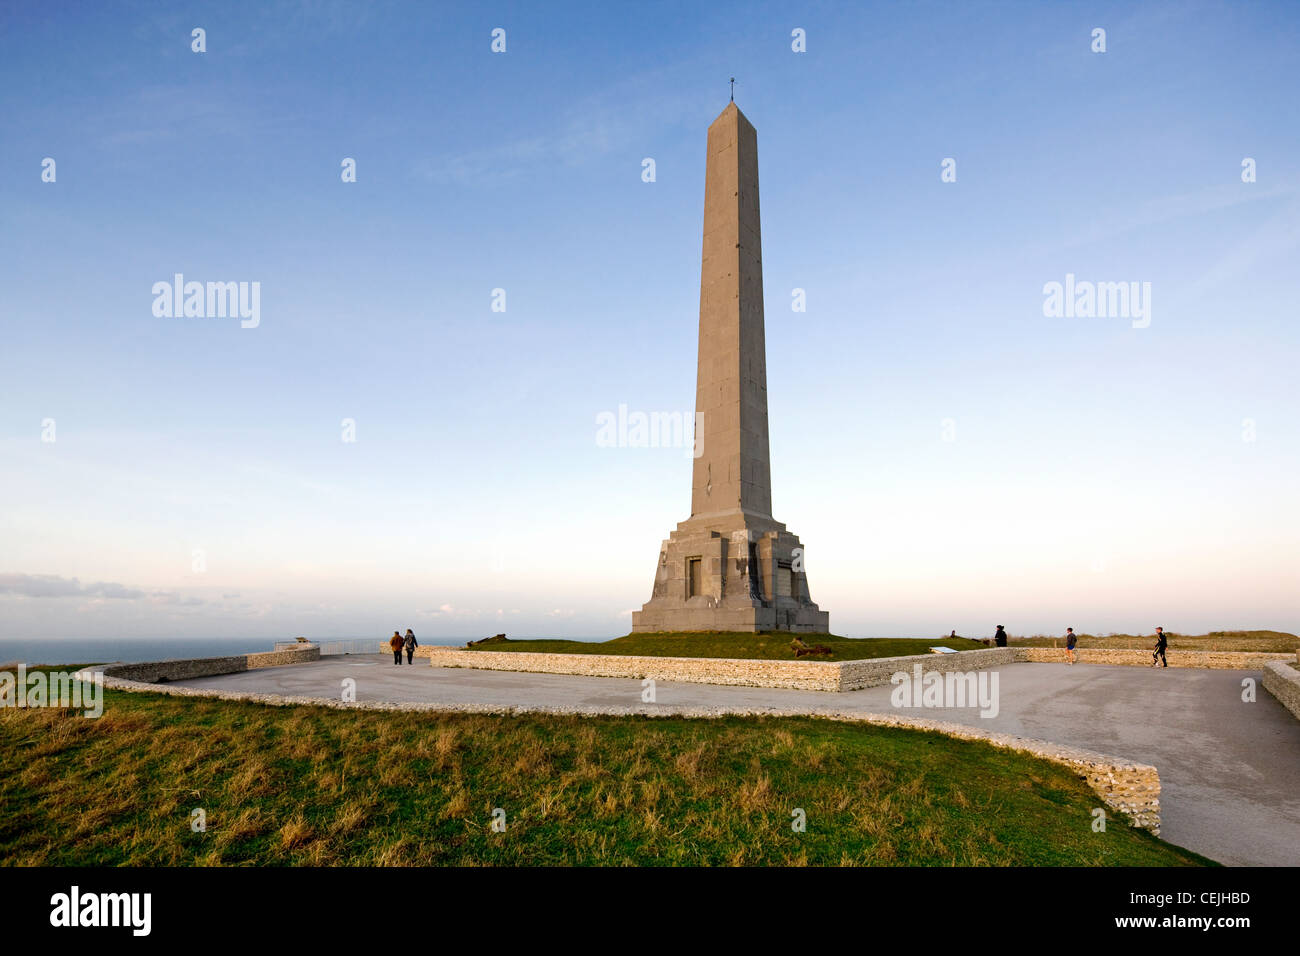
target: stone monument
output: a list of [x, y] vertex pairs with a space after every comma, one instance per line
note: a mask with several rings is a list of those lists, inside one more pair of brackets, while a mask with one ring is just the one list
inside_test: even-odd
[[680, 523], [661, 546], [652, 597], [633, 617], [633, 632], [684, 631], [780, 631], [828, 633], [830, 616], [811, 601], [799, 539], [771, 516], [770, 475], [756, 131], [732, 101], [708, 129], [698, 351], [695, 448], [691, 517]]

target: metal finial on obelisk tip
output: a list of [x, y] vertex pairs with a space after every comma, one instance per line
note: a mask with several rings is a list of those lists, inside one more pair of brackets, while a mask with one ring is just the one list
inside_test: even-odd
[[731, 101], [734, 102], [734, 90], [735, 78], [734, 76], [730, 78], [731, 92]]

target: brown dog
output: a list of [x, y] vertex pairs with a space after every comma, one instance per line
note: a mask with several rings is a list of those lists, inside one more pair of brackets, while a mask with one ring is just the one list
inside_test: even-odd
[[791, 647], [794, 652], [796, 658], [808, 656], [833, 656], [833, 650], [825, 645], [815, 645], [810, 647], [801, 639], [797, 637], [791, 643]]

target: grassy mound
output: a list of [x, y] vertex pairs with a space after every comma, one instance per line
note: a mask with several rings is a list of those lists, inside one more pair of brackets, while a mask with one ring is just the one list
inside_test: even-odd
[[[512, 651], [578, 654], [596, 654], [787, 660], [797, 657], [791, 646], [793, 635], [787, 632], [740, 633], [736, 632], [676, 632], [672, 633], [635, 633], [600, 643], [557, 639], [535, 640], [489, 639], [467, 649], [481, 652]], [[976, 641], [964, 639], [854, 639], [828, 635], [805, 634], [798, 637], [809, 646], [823, 645], [831, 649], [831, 654], [807, 659], [822, 660], [852, 660], [928, 653], [931, 646], [947, 646], [955, 650], [982, 649], [984, 645]]]
[[[291, 708], [109, 691], [104, 716], [91, 720], [57, 709], [0, 711], [0, 860], [12, 865], [414, 864], [427, 865], [641, 864], [994, 865], [1199, 865], [1210, 861], [1112, 819], [1104, 834], [1090, 829], [1098, 798], [1067, 770], [1034, 758], [940, 735], [803, 718], [729, 719], [518, 717]], [[206, 831], [192, 832], [190, 814], [198, 807], [206, 813]], [[792, 832], [793, 811], [806, 813], [806, 833]], [[495, 808], [505, 811], [506, 832], [491, 829]]]
[[[1293, 652], [1300, 648], [1300, 637], [1291, 633], [1267, 630], [1215, 631], [1200, 635], [1175, 634], [1166, 629], [1170, 648], [1190, 651]], [[1151, 650], [1157, 640], [1153, 631], [1150, 635], [1112, 634], [1103, 635], [1079, 634], [1078, 646], [1085, 647]], [[1036, 635], [1031, 637], [1014, 637], [1010, 639], [1011, 646], [1065, 646], [1065, 637]]]

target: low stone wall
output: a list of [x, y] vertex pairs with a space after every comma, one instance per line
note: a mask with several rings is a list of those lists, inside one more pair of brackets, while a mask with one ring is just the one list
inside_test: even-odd
[[848, 691], [888, 684], [893, 674], [900, 672], [911, 674], [916, 664], [922, 665], [922, 673], [978, 670], [1017, 662], [1013, 648], [1005, 647], [980, 650], [972, 650], [949, 654], [927, 654], [837, 662], [841, 674], [839, 691]]
[[162, 681], [227, 674], [248, 669], [243, 655], [237, 656], [106, 665], [104, 669], [105, 676], [146, 683], [156, 683]]
[[319, 646], [314, 645], [290, 650], [256, 653], [245, 655], [246, 666], [249, 670], [293, 664], [319, 660], [321, 656]]
[[836, 662], [792, 660], [768, 660], [481, 651], [433, 647], [428, 655], [432, 666], [639, 679], [839, 692], [886, 684], [895, 672], [910, 672], [920, 663], [923, 673], [978, 669], [1015, 662], [1015, 654], [1009, 647], [947, 654], [929, 654]]
[[[1272, 661], [1287, 661], [1295, 659], [1295, 654], [1264, 652], [1195, 651], [1171, 648], [1165, 653], [1170, 668], [1260, 669]], [[1090, 648], [1075, 648], [1076, 659], [1082, 663], [1129, 666], [1150, 666], [1152, 662], [1152, 651], [1148, 649]], [[1067, 661], [1065, 648], [1031, 647], [1015, 647], [1016, 661], [1063, 663]]]
[[[711, 719], [725, 717], [814, 717], [846, 722], [933, 732], [1028, 754], [1068, 768], [1088, 784], [1105, 806], [1128, 817], [1131, 824], [1159, 835], [1160, 813], [1160, 780], [1155, 767], [1092, 751], [947, 722], [893, 714], [874, 714], [825, 708], [681, 707], [651, 704], [635, 706], [576, 706], [572, 707], [510, 706], [424, 702], [344, 702], [339, 699], [228, 691], [148, 683], [106, 675], [103, 686], [115, 690], [259, 703], [272, 706], [317, 706], [341, 709], [499, 715], [549, 714], [560, 716], [637, 716]], [[83, 671], [74, 676], [81, 680], [92, 680], [93, 672]]]
[[154, 662], [111, 664], [102, 668], [105, 677], [150, 684], [168, 681], [227, 674], [262, 668], [320, 660], [320, 649], [315, 644], [292, 649], [242, 655], [196, 659], [182, 659]]
[[[435, 647], [430, 645], [417, 645], [414, 652], [414, 658], [429, 658]], [[394, 652], [386, 640], [379, 645], [379, 652], [385, 654], [390, 654]]]
[[1264, 664], [1262, 686], [1290, 711], [1296, 718], [1300, 720], [1300, 672], [1287, 661], [1271, 661]]
[[769, 661], [765, 660], [520, 652], [470, 651], [441, 647], [431, 648], [429, 658], [433, 667], [462, 668], [657, 680], [730, 685], [828, 691], [840, 690], [840, 663], [809, 661]]
[[[420, 646], [415, 656], [429, 659], [433, 666], [619, 678], [630, 678], [714, 684], [842, 692], [888, 684], [893, 674], [901, 671], [911, 674], [918, 663], [923, 673], [977, 670], [1020, 662], [1066, 663], [1065, 648], [1010, 647], [963, 651], [952, 654], [927, 654], [845, 661], [765, 660], [547, 653], [515, 651], [474, 651], [436, 646]], [[1260, 669], [1270, 662], [1289, 661], [1295, 657], [1290, 653], [1185, 651], [1169, 653], [1169, 667], [1233, 669]], [[1151, 652], [1139, 649], [1076, 649], [1077, 659], [1083, 663], [1129, 666], [1150, 666]]]

